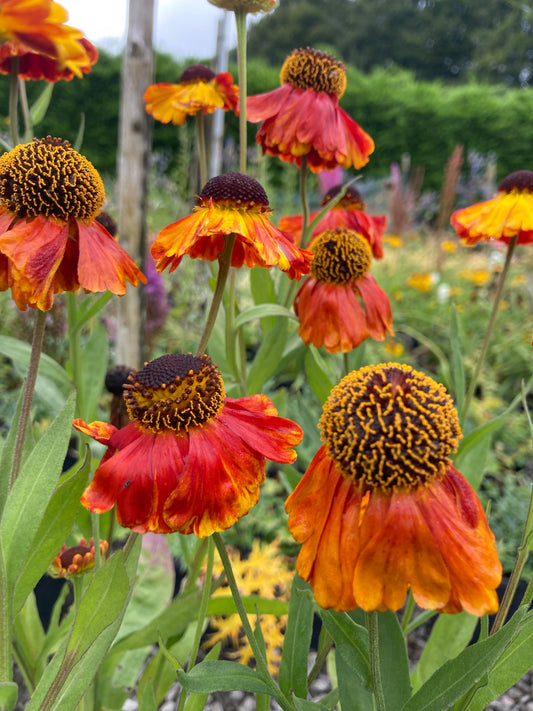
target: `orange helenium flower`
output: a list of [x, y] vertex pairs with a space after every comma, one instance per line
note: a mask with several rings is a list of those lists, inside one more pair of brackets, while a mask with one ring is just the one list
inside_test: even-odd
[[59, 79], [70, 79], [75, 75], [79, 77], [90, 71], [98, 56], [95, 46], [84, 38], [81, 31], [64, 24], [68, 18], [68, 13], [62, 6], [51, 0], [0, 0], [0, 38], [4, 43], [0, 48], [0, 73], [10, 73], [13, 58], [19, 57], [19, 76], [25, 79], [44, 79], [55, 82]]
[[[338, 228], [344, 228], [352, 230], [364, 236], [368, 241], [372, 249], [373, 256], [378, 259], [383, 258], [382, 236], [387, 224], [387, 216], [370, 216], [364, 212], [366, 206], [359, 192], [350, 185], [341, 199], [324, 215], [313, 229], [311, 237], [315, 237], [325, 230], [334, 230]], [[280, 219], [279, 224], [280, 229], [292, 235], [296, 244], [300, 244], [303, 225], [303, 216], [296, 216], [285, 216]], [[322, 206], [326, 206], [331, 200], [337, 196], [342, 188], [342, 184], [329, 189], [322, 202]], [[310, 222], [318, 215], [318, 211], [310, 214], [309, 218]]]
[[313, 256], [310, 275], [299, 289], [294, 301], [294, 310], [300, 321], [298, 333], [306, 345], [323, 346], [329, 353], [348, 352], [370, 337], [376, 340], [383, 340], [387, 332], [393, 336], [391, 307], [387, 296], [370, 274], [371, 252], [368, 241], [361, 235], [350, 230], [337, 228], [325, 231], [311, 242], [310, 246]]
[[465, 240], [467, 244], [475, 244], [480, 241], [494, 239], [509, 243], [510, 239], [517, 236], [517, 244], [527, 244], [533, 242], [533, 172], [528, 170], [521, 170], [510, 174], [501, 182], [498, 188], [498, 194], [492, 199], [455, 211], [452, 215], [450, 220], [459, 237]]
[[268, 267], [277, 266], [295, 280], [308, 273], [312, 256], [310, 252], [296, 247], [270, 220], [271, 209], [264, 189], [255, 179], [239, 173], [228, 173], [213, 178], [207, 182], [197, 199], [197, 204], [192, 214], [166, 227], [160, 232], [151, 249], [151, 254], [157, 262], [157, 270], [161, 271], [169, 265], [172, 272], [179, 264], [184, 255], [214, 261], [223, 250], [226, 236], [237, 235], [230, 262], [232, 267], [253, 266]]
[[298, 574], [310, 583], [319, 606], [345, 611], [360, 607], [368, 611], [399, 610], [410, 587], [417, 605], [447, 613], [467, 612], [480, 616], [498, 610], [497, 590], [502, 572], [494, 540], [481, 505], [473, 489], [451, 463], [448, 455], [456, 449], [461, 434], [456, 411], [444, 387], [407, 365], [388, 363], [354, 370], [334, 388], [324, 406], [320, 424], [324, 443], [286, 503], [291, 534], [302, 546], [297, 563]]
[[147, 113], [163, 123], [183, 124], [188, 116], [201, 112], [205, 114], [214, 112], [216, 108], [237, 111], [239, 93], [238, 86], [234, 85], [232, 75], [228, 72], [222, 72], [217, 75], [207, 66], [200, 64], [195, 64], [188, 67], [182, 74], [177, 84], [167, 83], [160, 83], [149, 86], [145, 91], [144, 98]]
[[81, 287], [89, 292], [111, 291], [119, 296], [126, 292], [126, 280], [135, 286], [146, 279], [131, 258], [95, 219], [101, 209], [105, 196], [102, 180], [92, 164], [83, 156], [71, 148], [68, 141], [48, 137], [17, 146], [0, 157], [0, 290], [11, 289], [14, 300], [20, 309], [25, 310], [28, 306], [45, 311], [52, 307], [55, 294], [65, 291], [73, 292]]
[[131, 374], [125, 387], [125, 400], [132, 422], [120, 429], [103, 422], [87, 424], [80, 420], [73, 422], [76, 428], [109, 447], [82, 498], [82, 504], [92, 512], [102, 513], [116, 505], [117, 519], [121, 525], [141, 533], [149, 531], [161, 533], [178, 532], [204, 537], [226, 529], [247, 513], [258, 502], [260, 486], [264, 480], [266, 461], [291, 462], [297, 457], [292, 447], [301, 441], [302, 431], [294, 422], [279, 417], [270, 400], [264, 394], [235, 399], [226, 398], [222, 378], [208, 356], [194, 356], [190, 354], [170, 354], [158, 358]]
[[309, 48], [294, 50], [285, 61], [280, 74], [281, 84], [280, 88], [247, 98], [247, 119], [252, 122], [261, 122], [255, 141], [262, 146], [263, 153], [277, 156], [282, 160], [300, 166], [304, 155], [310, 169], [314, 172], [333, 169], [337, 166], [348, 168], [353, 165], [357, 170], [365, 165], [374, 149], [374, 142], [366, 132], [339, 107], [339, 100], [346, 89], [346, 77], [345, 66], [327, 53]]

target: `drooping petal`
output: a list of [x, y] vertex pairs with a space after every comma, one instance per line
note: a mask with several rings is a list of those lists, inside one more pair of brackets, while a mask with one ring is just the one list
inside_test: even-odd
[[387, 334], [394, 335], [392, 324], [392, 313], [389, 300], [385, 292], [381, 289], [372, 275], [367, 272], [361, 279], [357, 280], [356, 285], [357, 289], [361, 295], [366, 316], [366, 323], [369, 336], [375, 340], [383, 340]]

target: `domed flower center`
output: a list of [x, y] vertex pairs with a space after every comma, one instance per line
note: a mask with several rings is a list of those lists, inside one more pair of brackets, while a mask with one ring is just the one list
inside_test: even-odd
[[140, 371], [132, 371], [124, 388], [124, 397], [130, 418], [137, 421], [150, 431], [157, 432], [166, 430], [185, 431], [192, 427], [201, 425], [217, 415], [223, 407], [225, 396], [223, 381], [216, 367], [208, 356], [204, 355], [197, 357], [190, 354], [168, 354], [149, 362]]
[[390, 363], [364, 367], [347, 375], [332, 391], [326, 403], [319, 423], [327, 452], [335, 461], [343, 473], [362, 485], [365, 490], [380, 489], [385, 493], [416, 488], [444, 475], [449, 463], [449, 455], [455, 451], [462, 436], [456, 411], [444, 387], [422, 373], [402, 364]]
[[193, 64], [186, 68], [181, 75], [179, 79], [179, 83], [195, 82], [198, 81], [208, 82], [215, 78], [215, 74], [214, 71], [205, 65], [201, 64]]
[[324, 231], [312, 242], [310, 248], [313, 253], [313, 259], [311, 263], [311, 273], [317, 281], [329, 284], [345, 284], [354, 279], [359, 279], [367, 273], [371, 265], [371, 250], [368, 242], [364, 237], [351, 230], [338, 228]]
[[0, 157], [0, 204], [21, 218], [38, 216], [51, 217], [67, 221], [72, 218], [87, 222], [93, 221], [100, 211], [105, 198], [104, 186], [99, 174], [90, 162], [83, 156], [71, 148], [69, 142], [49, 137], [42, 139], [35, 139], [30, 143], [18, 145], [12, 150]]
[[[361, 193], [351, 186], [349, 186], [341, 199], [337, 203], [335, 207], [349, 209], [364, 210], [366, 205], [362, 198]], [[321, 204], [325, 206], [339, 194], [343, 187], [342, 185], [338, 185], [331, 188], [326, 194]]]
[[509, 193], [514, 190], [522, 192], [523, 191], [533, 193], [533, 172], [528, 170], [521, 170], [512, 173], [505, 177], [501, 182], [498, 188], [498, 192], [504, 192]]
[[296, 88], [305, 90], [312, 89], [317, 92], [323, 92], [336, 95], [339, 100], [346, 90], [346, 73], [344, 64], [325, 52], [308, 48], [306, 49], [296, 49], [288, 56], [283, 65], [280, 74], [281, 84], [289, 83]]
[[270, 212], [269, 202], [265, 191], [258, 181], [241, 173], [231, 172], [214, 177], [206, 183], [198, 197], [198, 204], [203, 205], [212, 200], [219, 206], [246, 210], [254, 208]]

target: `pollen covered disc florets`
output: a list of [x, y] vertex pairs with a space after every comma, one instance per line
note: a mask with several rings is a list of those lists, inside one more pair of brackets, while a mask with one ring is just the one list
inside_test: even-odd
[[38, 216], [51, 217], [67, 221], [72, 218], [90, 222], [99, 214], [105, 198], [104, 186], [99, 174], [90, 162], [70, 146], [69, 142], [49, 136], [43, 139], [35, 139], [30, 143], [18, 145], [12, 150], [0, 157], [0, 204], [21, 218]]
[[211, 178], [203, 188], [199, 196], [200, 206], [212, 199], [216, 204], [241, 209], [259, 208], [270, 211], [268, 198], [264, 189], [258, 181], [246, 175], [236, 172], [231, 172]]
[[186, 68], [182, 73], [179, 79], [179, 83], [183, 83], [197, 81], [201, 81], [208, 82], [215, 78], [215, 72], [204, 64], [193, 64]]
[[286, 58], [280, 73], [281, 84], [289, 83], [296, 88], [305, 90], [312, 89], [317, 92], [323, 92], [336, 95], [339, 100], [345, 92], [347, 82], [345, 65], [330, 55], [322, 51], [309, 48], [304, 49], [296, 49]]
[[124, 397], [130, 418], [137, 421], [145, 428], [156, 433], [166, 430], [183, 431], [203, 424], [217, 415], [223, 407], [225, 399], [225, 391], [220, 373], [207, 355], [196, 356], [181, 353], [164, 355], [148, 363], [140, 371], [132, 371], [124, 388]]
[[520, 192], [525, 191], [533, 193], [533, 171], [527, 170], [521, 170], [512, 173], [505, 177], [501, 182], [498, 188], [498, 192], [504, 192], [509, 193], [515, 190]]
[[444, 475], [450, 463], [449, 455], [456, 450], [461, 434], [457, 413], [445, 388], [424, 374], [404, 364], [388, 363], [364, 367], [347, 375], [332, 391], [324, 406], [319, 425], [327, 452], [338, 465], [341, 471], [368, 490], [379, 489], [386, 493], [416, 488]]
[[[349, 186], [340, 200], [336, 203], [336, 207], [351, 209], [364, 210], [366, 205], [361, 195], [358, 190], [351, 186]], [[333, 200], [341, 191], [344, 185], [338, 185], [329, 189], [322, 201], [323, 207]]]
[[319, 281], [323, 283], [341, 285], [360, 278], [367, 273], [371, 265], [371, 249], [367, 240], [353, 230], [338, 228], [334, 230], [326, 230], [313, 240], [310, 248], [313, 253], [313, 259], [311, 263], [311, 274]]

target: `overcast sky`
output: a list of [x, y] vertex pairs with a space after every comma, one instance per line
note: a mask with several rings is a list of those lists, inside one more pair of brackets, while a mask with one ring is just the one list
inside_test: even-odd
[[[158, 50], [171, 53], [180, 58], [195, 57], [208, 58], [215, 55], [218, 22], [225, 12], [210, 4], [207, 0], [156, 0], [155, 44]], [[127, 0], [58, 0], [69, 12], [68, 24], [82, 30], [87, 37], [96, 44], [101, 44], [105, 48], [118, 50], [125, 37], [127, 17]], [[232, 13], [227, 22], [230, 46], [235, 45], [234, 19]]]

